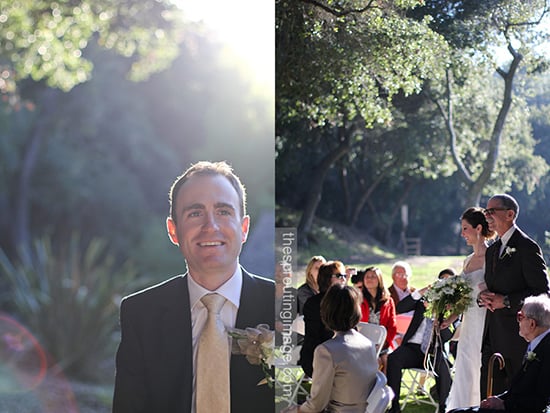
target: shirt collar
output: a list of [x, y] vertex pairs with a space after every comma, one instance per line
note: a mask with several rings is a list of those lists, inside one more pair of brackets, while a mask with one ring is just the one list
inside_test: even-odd
[[237, 265], [237, 267], [231, 278], [227, 281], [215, 291], [211, 291], [201, 286], [188, 274], [187, 276], [191, 310], [203, 296], [214, 292], [220, 294], [233, 304], [237, 309], [239, 306], [240, 298], [243, 280], [242, 277], [242, 271], [240, 265]]
[[393, 285], [395, 289], [398, 294], [399, 295], [403, 295], [407, 294], [407, 295], [411, 293], [410, 288], [411, 287], [408, 287], [405, 289], [404, 290], [398, 287], [397, 285], [393, 284]]
[[513, 234], [517, 227], [514, 225], [510, 228], [503, 234], [501, 238], [502, 246], [507, 246], [508, 242]]
[[535, 349], [545, 336], [550, 333], [550, 329], [547, 329], [547, 330], [539, 335], [530, 342], [530, 345], [531, 351], [534, 351]]

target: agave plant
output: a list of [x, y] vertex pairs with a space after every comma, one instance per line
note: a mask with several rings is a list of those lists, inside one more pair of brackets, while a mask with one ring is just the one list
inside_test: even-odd
[[69, 376], [82, 379], [94, 379], [101, 363], [113, 356], [118, 334], [118, 306], [122, 293], [138, 282], [137, 272], [130, 263], [117, 263], [114, 257], [108, 253], [107, 243], [99, 239], [92, 239], [85, 246], [75, 234], [63, 247], [53, 248], [51, 240], [47, 238], [35, 241], [31, 249], [20, 251], [17, 260], [11, 260], [0, 249], [0, 272], [7, 278], [10, 291], [8, 298], [17, 318], [29, 329], [49, 356], [54, 366], [61, 369]]

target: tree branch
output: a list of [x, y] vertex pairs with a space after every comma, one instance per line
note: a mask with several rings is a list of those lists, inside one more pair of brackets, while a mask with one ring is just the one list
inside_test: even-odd
[[337, 17], [342, 17], [351, 14], [359, 14], [371, 9], [378, 8], [375, 6], [373, 6], [374, 0], [369, 0], [366, 5], [362, 8], [356, 9], [353, 8], [349, 9], [342, 9], [338, 10], [330, 7], [318, 1], [314, 0], [300, 0], [304, 3], [308, 3], [320, 8], [326, 12], [333, 15]]

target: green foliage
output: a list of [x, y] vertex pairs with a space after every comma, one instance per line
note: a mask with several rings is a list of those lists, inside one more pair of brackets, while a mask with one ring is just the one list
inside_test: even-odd
[[404, 17], [402, 7], [409, 6], [415, 2], [372, 2], [366, 7], [361, 8], [353, 2], [348, 2], [343, 5], [338, 2], [319, 3], [312, 5], [293, 1], [281, 0], [276, 2], [277, 63], [276, 68], [278, 117], [307, 117], [313, 125], [341, 125], [346, 121], [360, 117], [367, 127], [391, 121], [392, 98], [399, 92], [409, 95], [418, 92], [426, 78], [441, 75], [441, 67], [437, 65], [441, 55], [446, 55], [446, 43], [427, 26], [427, 21], [418, 22]]
[[141, 79], [148, 74], [166, 67], [176, 56], [180, 18], [174, 5], [167, 1], [125, 0], [117, 3], [109, 0], [93, 1], [52, 2], [41, 0], [22, 0], [4, 1], [0, 2], [0, 53], [5, 71], [0, 88], [1, 92], [15, 92], [15, 85], [23, 79], [31, 78], [36, 81], [45, 80], [48, 85], [66, 91], [90, 78], [93, 63], [84, 56], [84, 50], [95, 38], [102, 46], [134, 59], [133, 77]]
[[122, 293], [129, 288], [136, 289], [139, 281], [136, 271], [130, 263], [118, 264], [108, 252], [108, 244], [98, 239], [93, 239], [86, 244], [76, 236], [72, 236], [69, 242], [62, 246], [55, 246], [49, 238], [35, 241], [32, 250], [20, 251], [18, 260], [11, 260], [0, 249], [0, 268], [3, 275], [8, 281], [9, 294], [4, 299], [30, 331], [35, 335], [56, 366], [60, 367], [70, 377], [84, 379], [97, 379], [100, 372], [98, 368], [104, 361], [112, 357], [118, 339], [117, 334], [118, 306]]

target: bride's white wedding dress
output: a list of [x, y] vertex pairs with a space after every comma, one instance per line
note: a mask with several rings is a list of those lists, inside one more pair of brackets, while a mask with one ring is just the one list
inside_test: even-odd
[[[486, 312], [486, 308], [479, 308], [476, 303], [476, 299], [481, 289], [485, 289], [484, 284], [484, 277], [485, 267], [468, 273], [464, 272], [460, 275], [466, 279], [472, 287], [472, 303], [463, 314], [458, 344], [456, 360], [454, 366], [455, 372], [451, 389], [446, 404], [446, 410], [462, 407], [479, 406], [481, 400], [480, 391], [481, 348]], [[468, 263], [471, 259], [471, 255], [465, 259], [464, 269], [467, 268]]]

